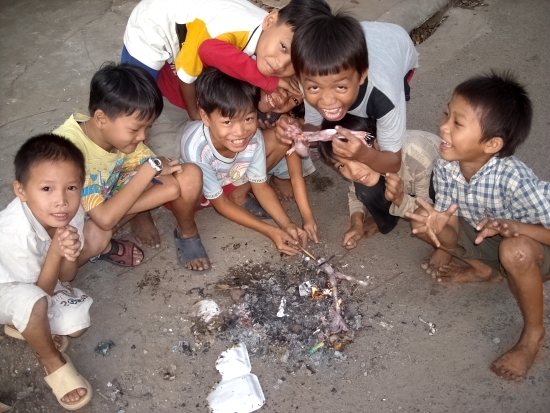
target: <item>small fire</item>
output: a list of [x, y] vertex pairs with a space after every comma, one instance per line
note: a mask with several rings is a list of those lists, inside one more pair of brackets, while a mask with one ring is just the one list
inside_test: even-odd
[[332, 297], [333, 289], [333, 288], [318, 289], [320, 288], [313, 286], [311, 288], [311, 297], [316, 300], [319, 299], [327, 297]]

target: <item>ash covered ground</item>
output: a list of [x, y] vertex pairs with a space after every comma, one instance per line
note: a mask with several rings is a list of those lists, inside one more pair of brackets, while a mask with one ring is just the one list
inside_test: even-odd
[[[251, 354], [272, 357], [284, 362], [297, 362], [309, 359], [321, 363], [330, 363], [335, 358], [345, 358], [345, 347], [352, 344], [355, 336], [361, 333], [363, 315], [357, 312], [358, 302], [354, 297], [356, 293], [360, 296], [364, 287], [354, 282], [344, 280], [338, 283], [338, 297], [341, 301], [341, 313], [348, 326], [348, 330], [333, 334], [329, 334], [330, 309], [333, 304], [331, 287], [324, 272], [319, 272], [315, 261], [306, 259], [297, 265], [281, 265], [246, 263], [231, 267], [226, 276], [211, 289], [212, 293], [210, 298], [218, 304], [221, 312], [206, 323], [197, 317], [191, 329], [196, 340], [195, 347], [209, 347], [214, 338], [231, 342], [244, 342]], [[317, 288], [318, 298], [312, 298], [311, 288]], [[308, 286], [300, 285], [309, 282]]]

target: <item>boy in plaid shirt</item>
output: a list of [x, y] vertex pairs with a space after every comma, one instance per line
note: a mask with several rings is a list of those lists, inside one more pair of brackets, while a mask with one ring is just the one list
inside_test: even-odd
[[550, 183], [542, 181], [522, 162], [512, 156], [517, 148], [528, 136], [532, 118], [531, 102], [524, 88], [508, 73], [500, 75], [493, 73], [467, 80], [456, 87], [444, 122], [440, 128], [441, 143], [440, 147], [441, 157], [434, 170], [435, 206], [419, 199], [420, 209], [405, 215], [412, 218], [412, 233], [435, 246], [435, 252], [423, 266], [438, 281], [459, 283], [487, 281], [493, 277], [503, 275], [518, 303], [524, 319], [524, 326], [519, 340], [514, 347], [493, 362], [491, 369], [501, 377], [510, 380], [523, 380], [545, 340], [543, 282], [550, 279]]

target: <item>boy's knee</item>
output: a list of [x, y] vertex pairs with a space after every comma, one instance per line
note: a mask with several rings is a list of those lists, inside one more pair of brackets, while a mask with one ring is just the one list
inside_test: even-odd
[[[420, 206], [419, 207], [415, 209], [413, 213], [418, 215], [427, 216], [428, 216], [428, 213], [426, 209]], [[424, 224], [422, 224], [411, 219], [410, 221], [410, 225], [411, 229], [416, 229], [423, 225]]]
[[183, 183], [187, 192], [190, 189], [198, 189], [202, 194], [203, 180], [203, 174], [201, 169], [195, 164], [187, 163], [183, 165], [181, 174], [178, 174], [179, 181]]
[[46, 296], [44, 296], [40, 298], [34, 303], [33, 309], [32, 307], [30, 318], [36, 320], [38, 320], [43, 319], [48, 320], [48, 301]]
[[501, 241], [499, 248], [499, 255], [502, 266], [510, 273], [514, 273], [514, 270], [521, 270], [534, 265], [538, 265], [538, 262], [541, 258], [541, 247], [539, 243], [527, 236], [523, 235], [519, 235], [518, 237], [506, 238]]

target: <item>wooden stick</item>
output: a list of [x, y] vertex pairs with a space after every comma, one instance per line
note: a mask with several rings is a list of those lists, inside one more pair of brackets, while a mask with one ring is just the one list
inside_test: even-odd
[[317, 261], [317, 258], [309, 252], [303, 248], [299, 243], [298, 245], [301, 251], [312, 259], [316, 261]]

